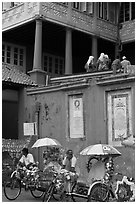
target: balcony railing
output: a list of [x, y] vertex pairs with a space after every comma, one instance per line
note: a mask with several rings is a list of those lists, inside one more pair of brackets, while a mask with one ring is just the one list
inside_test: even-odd
[[[62, 3], [48, 2], [26, 2], [18, 5], [7, 10], [2, 13], [2, 30], [4, 31], [18, 26], [19, 25], [23, 24], [26, 22], [34, 20], [35, 16], [39, 15], [44, 19], [48, 21], [63, 25], [64, 26], [68, 26], [72, 28], [89, 34], [98, 35], [101, 37], [112, 40], [112, 41], [116, 41], [117, 35], [117, 29], [116, 25], [107, 21], [101, 19], [97, 19], [97, 21], [95, 24], [95, 19], [94, 15], [87, 12], [84, 12], [74, 8], [73, 7], [71, 13], [68, 6], [68, 5]], [[97, 26], [95, 26], [96, 23]]]

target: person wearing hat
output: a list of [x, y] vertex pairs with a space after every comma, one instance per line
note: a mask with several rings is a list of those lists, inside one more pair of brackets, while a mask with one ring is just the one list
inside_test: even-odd
[[89, 56], [89, 58], [87, 62], [88, 63], [86, 63], [84, 68], [86, 69], [86, 72], [89, 72], [94, 70], [95, 68], [94, 60], [94, 56]]
[[125, 58], [127, 57], [123, 56], [122, 59], [121, 63], [122, 67], [122, 68], [125, 74], [127, 71], [128, 65], [131, 65], [130, 61]]

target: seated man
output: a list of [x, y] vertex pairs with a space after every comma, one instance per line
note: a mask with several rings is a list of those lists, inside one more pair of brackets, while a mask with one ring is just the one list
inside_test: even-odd
[[19, 161], [18, 165], [22, 167], [24, 167], [28, 169], [33, 165], [35, 164], [34, 158], [32, 154], [28, 152], [28, 148], [23, 148], [22, 151], [22, 156]]

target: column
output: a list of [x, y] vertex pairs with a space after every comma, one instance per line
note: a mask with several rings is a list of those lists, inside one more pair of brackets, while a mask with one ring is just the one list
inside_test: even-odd
[[94, 62], [96, 62], [98, 57], [98, 53], [97, 42], [97, 15], [98, 11], [97, 13], [98, 6], [97, 8], [97, 2], [94, 2], [94, 8], [93, 6], [94, 10], [93, 23], [93, 28], [95, 35], [92, 36], [92, 56], [94, 56]]
[[38, 84], [45, 84], [45, 78], [46, 72], [42, 70], [42, 20], [40, 16], [36, 16], [36, 25], [35, 36], [34, 49], [33, 66], [33, 70], [28, 72], [30, 75], [32, 80], [36, 82]]
[[36, 21], [36, 25], [35, 38], [34, 54], [33, 65], [33, 69], [42, 69], [41, 65], [43, 64], [41, 64], [42, 58], [42, 21], [41, 19], [37, 19]]
[[66, 40], [65, 55], [65, 74], [72, 74], [72, 30], [69, 28], [67, 28], [66, 31]]
[[97, 60], [97, 37], [96, 36], [92, 36], [92, 56], [94, 56], [94, 62], [98, 61]]

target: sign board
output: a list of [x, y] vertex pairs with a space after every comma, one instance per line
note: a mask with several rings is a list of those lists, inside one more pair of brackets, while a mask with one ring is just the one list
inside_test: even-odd
[[24, 134], [25, 136], [32, 135], [37, 135], [37, 123], [35, 122], [31, 123], [24, 123], [23, 126]]

